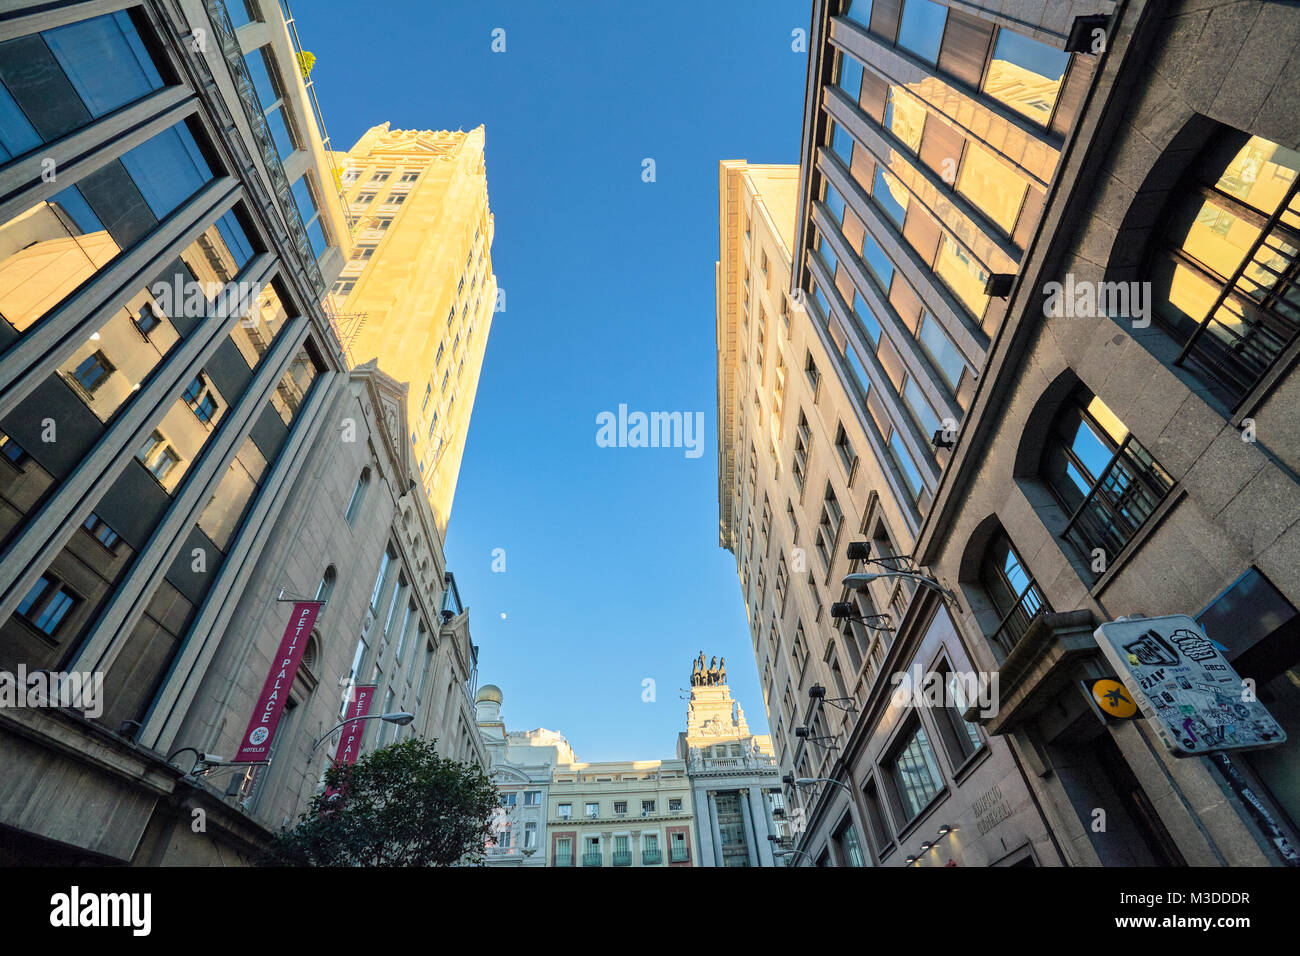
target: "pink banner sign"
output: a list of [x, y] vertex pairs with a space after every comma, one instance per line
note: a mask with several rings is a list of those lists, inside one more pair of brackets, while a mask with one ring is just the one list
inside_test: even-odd
[[377, 689], [376, 685], [354, 687], [354, 697], [348, 708], [346, 718], [349, 722], [344, 726], [334, 761], [336, 765], [353, 765], [358, 757], [366, 722], [360, 719], [368, 716], [373, 698]]
[[320, 609], [322, 602], [304, 601], [294, 603], [292, 614], [236, 755], [233, 762], [260, 762], [269, 759], [273, 738], [287, 701], [292, 684]]

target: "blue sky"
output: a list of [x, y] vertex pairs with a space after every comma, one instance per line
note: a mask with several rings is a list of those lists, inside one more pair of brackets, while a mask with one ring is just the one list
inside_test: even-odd
[[[303, 46], [317, 56], [313, 75], [333, 144], [346, 150], [367, 127], [388, 120], [396, 128], [471, 128], [485, 123], [489, 193], [496, 224], [492, 261], [508, 307], [494, 318], [446, 547], [480, 652], [480, 680], [504, 689], [503, 715], [512, 730], [543, 726], [565, 733], [582, 760], [671, 758], [685, 715], [690, 663], [698, 651], [727, 657], [729, 681], [755, 730], [766, 730], [763, 702], [732, 555], [717, 546], [714, 266], [718, 251], [718, 161], [733, 158], [770, 163], [797, 163], [806, 55], [791, 50], [791, 31], [808, 27], [807, 3], [642, 3], [509, 0], [387, 0], [371, 7], [341, 0], [299, 0], [294, 7]], [[623, 403], [631, 410], [704, 413], [703, 456], [689, 460], [682, 449], [598, 448], [596, 416]], [[492, 30], [505, 29], [506, 53], [491, 52]], [[494, 548], [505, 549], [506, 573], [491, 570]], [[642, 182], [644, 158], [655, 160], [657, 182]], [[646, 678], [655, 680], [655, 702], [642, 701]]]

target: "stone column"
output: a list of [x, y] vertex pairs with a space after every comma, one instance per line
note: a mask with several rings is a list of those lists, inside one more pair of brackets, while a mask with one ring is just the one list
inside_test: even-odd
[[757, 832], [748, 796], [748, 789], [736, 791], [743, 824], [745, 830], [749, 861], [751, 867], [760, 867], [759, 853], [757, 845]]
[[705, 861], [705, 866], [722, 866], [722, 858], [720, 832], [718, 823], [716, 801], [716, 791], [708, 791], [707, 795], [709, 819], [710, 839], [707, 844], [710, 850], [708, 856], [713, 858]]
[[773, 866], [775, 862], [772, 856], [773, 844], [767, 837], [772, 834], [772, 830], [766, 809], [761, 787], [749, 787], [747, 793], [757, 836], [760, 866], [768, 867]]

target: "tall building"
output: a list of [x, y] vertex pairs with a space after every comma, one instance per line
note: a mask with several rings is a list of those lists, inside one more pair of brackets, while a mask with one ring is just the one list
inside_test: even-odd
[[355, 246], [332, 289], [344, 340], [356, 361], [377, 357], [381, 367], [398, 379], [410, 383], [413, 403], [410, 437], [419, 464], [420, 480], [434, 509], [440, 533], [446, 533], [487, 340], [499, 296], [489, 257], [495, 226], [488, 204], [483, 126], [467, 132], [391, 130], [387, 123], [369, 129], [346, 155], [335, 154], [354, 224]]
[[[853, 865], [847, 826], [872, 865], [1293, 864], [1297, 858], [1294, 754], [1300, 492], [1295, 483], [1295, 313], [1297, 132], [1292, 108], [1300, 80], [1285, 66], [1300, 42], [1300, 17], [1279, 3], [1062, 2], [1013, 12], [1006, 4], [819, 0], [813, 10], [791, 290], [807, 308], [791, 312], [812, 343], [798, 358], [813, 393], [780, 399], [790, 431], [767, 452], [813, 488], [817, 519], [801, 521], [803, 496], [770, 503], [800, 525], [777, 526], [786, 547], [808, 547], [808, 577], [774, 572], [821, 624], [778, 628], [770, 705], [781, 759], [814, 764], [837, 784], [786, 790], [805, 801], [800, 862]], [[1085, 688], [1113, 672], [1093, 631], [1118, 617], [1192, 616], [1292, 736], [1271, 749], [1175, 758], [1149, 719], [1109, 720]], [[748, 502], [724, 513], [723, 544], [744, 542], [750, 515], [769, 523], [752, 479], [763, 444], [730, 448], [736, 463], [720, 480], [724, 496]], [[830, 683], [779, 686], [780, 662], [801, 671], [809, 654]], [[836, 747], [820, 758], [788, 735], [791, 716]], [[772, 407], [775, 391], [742, 378], [736, 393]], [[760, 582], [757, 608], [772, 606]]]
[[[851, 539], [865, 538], [876, 555], [898, 555], [908, 542], [893, 529], [907, 527], [900, 506], [888, 492], [886, 465], [872, 454], [867, 422], [854, 396], [839, 348], [790, 288], [791, 254], [799, 189], [798, 169], [726, 161], [720, 165], [720, 258], [717, 271], [720, 544], [734, 553], [780, 774], [787, 782], [776, 830], [789, 863], [832, 865], [901, 864], [910, 853], [899, 846], [893, 827], [918, 829], [921, 815], [943, 811], [942, 824], [962, 828], [960, 841], [942, 840], [935, 861], [986, 864], [1008, 857], [1058, 862], [1047, 828], [1004, 742], [981, 733], [954, 707], [932, 709], [895, 706], [890, 676], [920, 663], [926, 670], [971, 673], [972, 662], [946, 610], [908, 582], [867, 617], [849, 623], [833, 616], [847, 565], [838, 559]], [[852, 790], [846, 766], [881, 765]], [[915, 833], [916, 843], [936, 835], [926, 829]], [[696, 797], [701, 828], [707, 815]], [[899, 628], [905, 614], [912, 628]]]
[[[123, 4], [10, 4], [0, 51], [0, 558], [0, 669], [10, 690], [82, 673], [96, 690], [90, 697], [36, 694], [0, 710], [0, 826], [10, 862], [244, 862], [310, 793], [321, 757], [310, 745], [342, 710], [335, 684], [375, 665], [394, 676], [365, 675], [412, 711], [414, 732], [450, 736], [458, 755], [483, 762], [471, 705], [474, 655], [432, 512], [407, 501], [417, 465], [404, 453], [405, 409], [397, 383], [369, 369], [352, 376], [321, 301], [342, 238], [340, 202], [285, 21], [276, 5], [146, 1]], [[290, 676], [289, 716], [263, 744], [276, 758], [239, 782], [195, 768], [194, 757], [237, 745], [287, 624], [288, 599], [322, 599], [337, 589], [304, 650], [314, 654]], [[364, 601], [385, 619], [371, 627], [369, 657], [355, 658]], [[387, 539], [404, 562], [372, 589]], [[348, 530], [359, 517], [335, 493], [372, 508], [363, 531]], [[448, 683], [436, 691], [416, 689], [423, 673]], [[208, 829], [192, 828], [191, 809], [205, 811]]]
[[550, 865], [556, 867], [695, 866], [692, 855], [693, 810], [690, 785], [684, 760], [646, 760], [585, 763], [575, 760], [556, 764], [550, 789], [547, 832]]
[[778, 865], [777, 840], [783, 835], [776, 824], [785, 815], [781, 781], [769, 736], [751, 734], [741, 706], [733, 699], [726, 682], [706, 684], [693, 678], [687, 712], [687, 730], [678, 736], [678, 757], [686, 763], [696, 815], [695, 838], [701, 866], [757, 867]]

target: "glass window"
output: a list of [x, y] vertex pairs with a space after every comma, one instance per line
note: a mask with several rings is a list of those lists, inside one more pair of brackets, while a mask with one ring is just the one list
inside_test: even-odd
[[263, 110], [270, 109], [281, 97], [279, 80], [272, 77], [273, 66], [269, 47], [261, 47], [245, 55], [245, 63]]
[[1070, 55], [1031, 38], [1007, 29], [1000, 29], [982, 91], [1008, 107], [1042, 125], [1047, 125], [1058, 97]]
[[266, 119], [276, 148], [282, 161], [288, 158], [294, 151], [296, 147], [289, 123], [286, 117], [283, 106], [279, 106], [267, 112]]
[[947, 8], [930, 0], [905, 0], [896, 43], [931, 64], [936, 64], [946, 22]]
[[872, 9], [872, 0], [851, 0], [846, 9], [841, 15], [865, 28], [869, 26]]
[[[846, 167], [851, 165], [854, 142], [853, 137], [842, 124], [832, 121], [832, 149], [840, 159]], [[843, 213], [841, 208], [837, 215], [837, 220], [842, 221]], [[832, 190], [828, 186], [828, 193]]]
[[854, 348], [851, 344], [846, 347], [845, 354], [846, 363], [858, 388], [860, 398], [864, 400], [870, 390], [870, 379]]
[[839, 843], [846, 865], [850, 867], [863, 867], [865, 864], [855, 826], [850, 822], [838, 834]]
[[918, 330], [917, 338], [946, 381], [954, 391], [958, 388], [965, 365], [964, 358], [935, 318], [927, 312], [923, 314]]
[[839, 52], [840, 70], [838, 84], [843, 91], [856, 103], [860, 97], [863, 74], [863, 67], [852, 55], [844, 51]]
[[942, 430], [941, 422], [924, 396], [913, 378], [909, 377], [902, 390], [902, 396], [907, 406], [927, 442], [937, 431]]
[[155, 217], [160, 220], [172, 212], [193, 195], [207, 182], [212, 179], [211, 169], [203, 157], [193, 136], [184, 124], [179, 124], [127, 152], [121, 160]]
[[1166, 212], [1163, 233], [1165, 248], [1152, 267], [1154, 313], [1161, 326], [1184, 348], [1183, 365], [1212, 386], [1212, 393], [1229, 406], [1238, 403], [1260, 380], [1300, 332], [1300, 293], [1295, 284], [1298, 253], [1295, 233], [1300, 224], [1300, 199], [1297, 194], [1300, 154], [1264, 139], [1226, 128], [1199, 161], [1201, 189], [1189, 189], [1175, 198]]
[[1016, 645], [1038, 613], [1052, 610], [1005, 533], [1000, 530], [989, 543], [980, 567], [980, 582], [999, 618], [998, 626], [991, 639], [1006, 655]]
[[909, 821], [917, 816], [939, 792], [943, 785], [942, 777], [933, 751], [924, 728], [918, 725], [915, 730], [895, 758], [891, 769], [897, 796], [903, 812], [903, 819]]
[[825, 193], [825, 203], [832, 215], [833, 220], [837, 223], [842, 224], [844, 218], [845, 206], [845, 202], [836, 189], [827, 182]]
[[[130, 13], [119, 11], [40, 32], [43, 48], [35, 48], [26, 36], [0, 43], [0, 146], [11, 156], [69, 133], [93, 120], [148, 95], [164, 85], [158, 69], [144, 46]], [[68, 103], [68, 92], [75, 93], [78, 103]]]
[[1083, 389], [1058, 413], [1042, 462], [1042, 474], [1070, 516], [1064, 536], [1074, 544], [1082, 556], [1091, 558], [1099, 548], [1109, 561], [1116, 558], [1174, 484], [1171, 478], [1100, 399]]
[[882, 211], [901, 229], [904, 224], [909, 195], [906, 189], [893, 175], [878, 167], [876, 173], [872, 193]]
[[945, 231], [941, 236], [933, 270], [977, 320], [983, 317], [989, 298], [983, 293], [989, 273]]
[[887, 294], [890, 288], [894, 272], [894, 265], [883, 249], [869, 233], [864, 231], [864, 235], [860, 251], [862, 258], [883, 292]]
[[[827, 267], [827, 271], [832, 278], [835, 276], [838, 264], [838, 259], [831, 245], [827, 240], [824, 234], [818, 231], [817, 236], [817, 250], [825, 262]], [[761, 366], [761, 353], [760, 351], [759, 363]]]
[[996, 159], [991, 152], [974, 141], [970, 141], [966, 147], [955, 188], [1009, 236], [1014, 228], [1027, 188], [1027, 183], [1013, 170]]
[[919, 151], [923, 135], [926, 117], [926, 110], [922, 102], [897, 86], [890, 86], [884, 117], [884, 126], [892, 132], [895, 137], [914, 153]]
[[896, 427], [889, 440], [889, 449], [892, 457], [899, 470], [914, 502], [919, 497], [924, 487], [919, 470], [914, 460], [904, 444]]
[[855, 290], [852, 307], [854, 315], [860, 327], [874, 347], [879, 345], [881, 334], [881, 328], [879, 322], [860, 295]]

